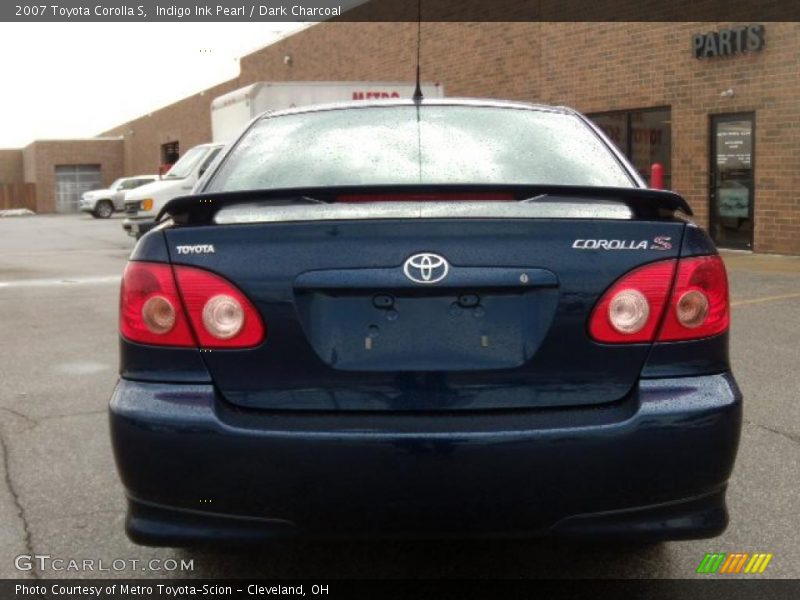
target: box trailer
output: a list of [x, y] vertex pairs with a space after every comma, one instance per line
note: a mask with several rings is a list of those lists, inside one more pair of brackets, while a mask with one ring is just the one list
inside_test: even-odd
[[[212, 135], [214, 142], [228, 142], [234, 139], [251, 119], [264, 112], [314, 104], [379, 99], [412, 98], [415, 88], [415, 83], [381, 82], [257, 82], [214, 99], [211, 104]], [[441, 83], [425, 83], [420, 86], [424, 97], [433, 98], [440, 98], [444, 96], [444, 89]]]

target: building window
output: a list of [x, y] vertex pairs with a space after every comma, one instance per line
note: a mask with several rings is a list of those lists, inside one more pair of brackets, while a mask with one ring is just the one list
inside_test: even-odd
[[664, 169], [664, 188], [671, 190], [671, 108], [653, 108], [590, 114], [589, 118], [593, 120], [619, 148], [633, 164], [643, 179], [651, 185], [651, 166], [658, 162]]
[[162, 165], [172, 165], [177, 162], [180, 156], [179, 149], [179, 141], [167, 142], [169, 143], [162, 144], [161, 149], [162, 158], [161, 161]]

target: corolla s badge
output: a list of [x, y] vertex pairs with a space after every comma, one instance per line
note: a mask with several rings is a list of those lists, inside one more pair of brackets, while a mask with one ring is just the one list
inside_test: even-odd
[[447, 275], [449, 271], [449, 265], [446, 259], [440, 255], [429, 253], [421, 253], [410, 256], [404, 263], [403, 271], [407, 278], [416, 283], [425, 284], [434, 284], [444, 279]]

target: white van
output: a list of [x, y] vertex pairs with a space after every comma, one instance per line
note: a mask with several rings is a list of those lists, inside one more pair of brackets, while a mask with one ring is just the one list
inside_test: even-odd
[[127, 217], [123, 223], [123, 227], [128, 234], [138, 238], [151, 228], [155, 218], [162, 207], [171, 199], [180, 196], [190, 194], [195, 184], [225, 145], [219, 142], [197, 145], [184, 154], [160, 180], [128, 192], [125, 197], [125, 210]]
[[[416, 87], [414, 83], [408, 82], [265, 82], [257, 82], [215, 98], [211, 104], [212, 139], [216, 142], [228, 142], [237, 138], [247, 123], [264, 112], [311, 105], [355, 101], [369, 101], [384, 99], [412, 98]], [[444, 98], [444, 86], [440, 83], [421, 83], [421, 90], [425, 98]]]

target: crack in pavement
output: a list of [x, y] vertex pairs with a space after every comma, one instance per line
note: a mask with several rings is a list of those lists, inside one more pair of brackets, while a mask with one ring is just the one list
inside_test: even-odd
[[800, 445], [800, 436], [785, 432], [775, 428], [765, 425], [756, 422], [748, 419], [744, 419], [744, 424], [752, 425], [770, 432], [780, 436], [788, 440], [792, 443], [796, 445]]
[[[35, 418], [27, 416], [25, 414], [10, 408], [0, 406], [0, 410], [9, 414], [23, 421], [23, 423], [20, 427], [16, 428], [16, 432], [23, 433], [31, 431], [37, 427], [38, 422]], [[4, 426], [0, 426], [0, 432], [1, 434]]]
[[[4, 434], [0, 429], [0, 450], [3, 456], [3, 463], [5, 483], [10, 493], [19, 518], [22, 524], [24, 535], [24, 543], [26, 551], [32, 557], [35, 553], [33, 549], [31, 532], [24, 508], [21, 503], [13, 482], [11, 477], [9, 453]], [[29, 571], [34, 579], [40, 579], [38, 569], [34, 568]]]
[[0, 410], [5, 411], [32, 424], [34, 427], [37, 423], [37, 420], [11, 408], [0, 406]]
[[63, 419], [77, 417], [98, 415], [107, 413], [107, 408], [96, 410], [63, 414], [48, 415], [39, 417], [32, 417], [10, 408], [0, 406], [0, 411], [5, 411], [25, 421], [29, 425], [21, 431], [30, 431], [43, 422], [59, 419]]
[[122, 509], [112, 508], [105, 509], [105, 508], [84, 512], [54, 516], [42, 517], [39, 521], [50, 523], [71, 519], [75, 519], [105, 514], [118, 514], [123, 511]]
[[76, 417], [91, 416], [103, 414], [108, 414], [108, 408], [103, 408], [103, 409], [81, 412], [62, 414], [49, 415], [40, 417], [36, 420], [38, 425], [38, 421], [47, 421], [59, 419], [63, 419]]

